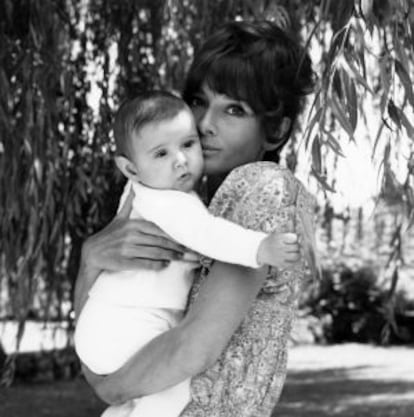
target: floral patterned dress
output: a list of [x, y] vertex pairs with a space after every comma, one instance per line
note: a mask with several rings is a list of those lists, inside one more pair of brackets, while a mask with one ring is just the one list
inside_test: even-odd
[[[192, 400], [180, 417], [261, 417], [270, 416], [274, 407], [278, 400], [285, 380], [287, 359], [287, 344], [295, 312], [295, 305], [305, 273], [305, 261], [301, 260], [295, 267], [277, 272], [274, 268], [269, 268], [267, 279], [239, 328], [232, 337], [227, 347], [215, 364], [204, 372], [192, 378], [191, 387]], [[214, 214], [233, 221], [247, 228], [269, 232], [276, 230], [285, 232], [295, 230], [302, 239], [307, 239], [312, 231], [308, 228], [314, 216], [314, 200], [290, 171], [270, 162], [257, 162], [242, 166], [232, 171], [218, 190], [210, 205], [210, 211]], [[195, 298], [202, 283], [208, 275], [209, 268], [207, 264], [195, 281], [190, 299], [190, 304]]]

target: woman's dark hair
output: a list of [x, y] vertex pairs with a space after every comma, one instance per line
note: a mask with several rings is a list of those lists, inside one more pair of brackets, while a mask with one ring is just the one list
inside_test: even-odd
[[[281, 29], [274, 23], [268, 21], [252, 22], [231, 22], [226, 24], [206, 40], [195, 56], [189, 71], [183, 93], [183, 97], [189, 104], [204, 82], [214, 91], [248, 103], [256, 114], [262, 118], [263, 126], [269, 139], [273, 139], [279, 143], [277, 150], [265, 155], [265, 159], [278, 161], [280, 151], [288, 140], [297, 117], [302, 109], [305, 96], [314, 89], [314, 75], [310, 58], [295, 36]], [[291, 119], [290, 129], [284, 137], [274, 138], [275, 133], [284, 116]]]

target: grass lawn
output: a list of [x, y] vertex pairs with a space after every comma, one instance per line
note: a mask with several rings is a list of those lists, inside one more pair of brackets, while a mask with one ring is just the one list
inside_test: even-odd
[[[412, 417], [414, 413], [414, 348], [395, 347], [391, 348], [380, 348], [364, 345], [347, 344], [327, 347], [317, 346], [305, 346], [292, 348], [290, 353], [289, 372], [281, 400], [272, 417], [333, 417]], [[19, 384], [0, 392], [0, 417], [97, 417], [104, 406], [93, 394], [81, 378], [70, 381], [58, 381], [53, 383]]]

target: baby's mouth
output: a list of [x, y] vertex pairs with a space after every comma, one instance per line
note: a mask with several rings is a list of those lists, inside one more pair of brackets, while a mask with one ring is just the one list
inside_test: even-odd
[[192, 175], [188, 172], [182, 174], [177, 178], [181, 181], [184, 181], [190, 178], [191, 176]]

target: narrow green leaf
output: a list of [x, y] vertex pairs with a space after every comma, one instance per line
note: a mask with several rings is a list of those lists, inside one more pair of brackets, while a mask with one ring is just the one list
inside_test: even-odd
[[414, 193], [413, 189], [409, 186], [405, 187], [404, 186], [405, 199], [409, 209], [409, 211], [412, 211], [414, 208]]
[[333, 135], [331, 132], [325, 131], [324, 132], [327, 136], [327, 143], [330, 148], [338, 155], [342, 157], [345, 157], [344, 152], [343, 154], [342, 148], [337, 140]]
[[332, 64], [335, 59], [339, 56], [340, 52], [343, 48], [344, 43], [348, 34], [346, 27], [338, 31], [333, 35], [327, 56], [327, 62], [325, 63], [327, 68], [330, 69], [333, 67]]
[[409, 72], [410, 64], [410, 60], [407, 55], [404, 47], [402, 44], [399, 36], [393, 36], [393, 43], [396, 54], [398, 58], [399, 59], [395, 61], [399, 61], [402, 66], [404, 70], [408, 75]]
[[414, 94], [412, 84], [412, 82], [409, 75], [404, 67], [399, 60], [394, 60], [395, 68], [396, 72], [398, 75], [403, 85], [405, 90], [406, 96], [412, 107], [414, 108]]
[[305, 141], [305, 147], [308, 148], [309, 140], [315, 125], [317, 122], [320, 126], [320, 121], [323, 109], [322, 107], [319, 107], [309, 123], [308, 124], [306, 128], [307, 133]]
[[312, 168], [311, 171], [311, 173], [317, 180], [326, 191], [329, 191], [333, 193], [337, 193], [336, 192], [335, 188], [331, 185], [328, 184], [326, 180], [326, 176], [321, 174], [317, 172]]
[[380, 102], [379, 104], [381, 115], [384, 115], [388, 102], [389, 97], [388, 96], [388, 92], [384, 90], [380, 98]]
[[332, 82], [332, 87], [335, 92], [339, 98], [340, 99], [344, 98], [343, 97], [343, 88], [342, 84], [341, 75], [340, 71], [334, 69], [334, 72]]
[[341, 103], [339, 102], [335, 96], [334, 96], [328, 101], [330, 101], [331, 107], [334, 114], [334, 115], [342, 127], [347, 133], [351, 140], [353, 139], [353, 131], [351, 123], [350, 123], [344, 110]]
[[[391, 151], [391, 147], [389, 141], [385, 147], [384, 151], [383, 158], [384, 163], [387, 163], [389, 160], [390, 155]], [[387, 171], [386, 169], [384, 175], [388, 173], [388, 169]]]
[[375, 155], [376, 150], [380, 139], [385, 125], [384, 123], [381, 123], [378, 129], [374, 142], [374, 144], [371, 156], [373, 158]]
[[380, 107], [381, 111], [381, 114], [384, 114], [385, 110], [388, 100], [388, 95], [389, 93], [392, 80], [391, 79], [392, 75], [390, 70], [389, 67], [389, 62], [387, 58], [381, 58], [379, 61], [380, 76], [383, 93], [382, 94]]
[[401, 129], [401, 125], [400, 110], [394, 103], [392, 99], [390, 99], [387, 106], [388, 114], [392, 120], [398, 128], [399, 129]]
[[354, 79], [368, 91], [372, 94], [374, 94], [366, 79], [362, 76], [356, 66], [354, 65], [352, 57], [349, 53], [344, 53], [344, 57], [341, 61], [342, 66], [345, 71], [347, 72], [350, 77]]
[[343, 72], [343, 76], [345, 88], [347, 109], [349, 117], [353, 132], [355, 131], [357, 125], [358, 117], [357, 96], [355, 84], [353, 79], [349, 78], [345, 72]]
[[407, 117], [403, 111], [401, 111], [399, 115], [400, 115], [401, 122], [405, 129], [408, 137], [412, 140], [414, 141], [414, 128], [413, 124], [409, 121]]
[[319, 136], [320, 135], [316, 134], [313, 139], [312, 146], [312, 152], [311, 150], [312, 156], [312, 166], [315, 171], [319, 173], [323, 172], [322, 171], [322, 164], [321, 149], [321, 145], [320, 141]]

